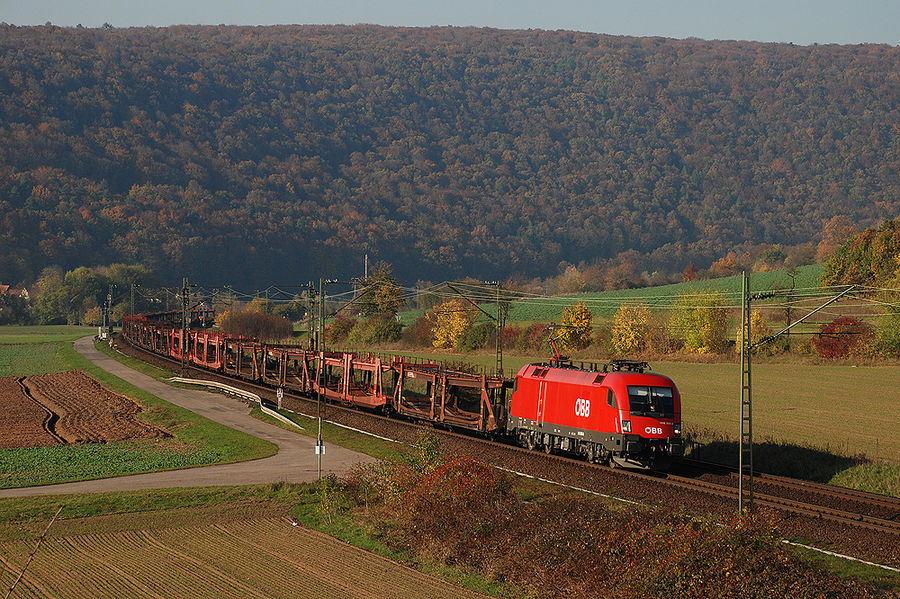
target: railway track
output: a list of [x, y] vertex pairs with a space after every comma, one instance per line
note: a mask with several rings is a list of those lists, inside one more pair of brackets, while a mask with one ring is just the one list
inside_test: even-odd
[[[445, 449], [454, 453], [466, 453], [509, 470], [569, 486], [645, 504], [682, 505], [725, 515], [737, 508], [736, 473], [713, 474], [720, 480], [711, 481], [702, 478], [670, 474], [639, 472], [593, 464], [563, 455], [538, 453], [516, 446], [470, 435], [439, 429]], [[815, 538], [832, 547], [843, 545], [859, 556], [900, 564], [900, 500], [888, 497], [767, 475], [759, 475], [754, 482], [756, 506], [778, 513], [792, 522], [792, 535]], [[338, 404], [328, 404], [327, 413], [330, 420], [400, 441], [412, 442], [423, 424], [399, 420]], [[253, 391], [262, 397], [275, 402], [275, 389], [265, 386], [190, 367], [191, 371]], [[130, 345], [129, 350], [143, 360], [173, 368], [181, 368], [181, 362]], [[303, 406], [304, 413], [314, 413], [316, 401], [285, 390], [285, 400]], [[797, 497], [801, 490], [805, 495]]]
[[[801, 503], [858, 515], [863, 522], [867, 520], [882, 525], [886, 522], [900, 525], [900, 498], [891, 497], [848, 488], [761, 473], [754, 473], [754, 490], [765, 496], [773, 496], [793, 499]], [[722, 465], [695, 460], [685, 459], [683, 465], [697, 470], [700, 476], [712, 476], [720, 485], [738, 488], [738, 479], [736, 469]]]

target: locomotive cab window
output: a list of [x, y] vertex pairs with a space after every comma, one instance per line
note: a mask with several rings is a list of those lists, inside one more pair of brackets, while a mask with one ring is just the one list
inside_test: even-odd
[[607, 389], [607, 404], [614, 409], [617, 409], [617, 405], [616, 401], [615, 396], [612, 389]]
[[630, 415], [635, 416], [665, 417], [674, 418], [674, 393], [672, 388], [668, 387], [646, 386], [629, 385], [627, 388], [628, 392]]

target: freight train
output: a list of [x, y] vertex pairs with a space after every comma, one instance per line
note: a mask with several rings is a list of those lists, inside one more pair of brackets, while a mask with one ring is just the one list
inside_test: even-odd
[[270, 344], [205, 329], [181, 330], [176, 324], [138, 315], [125, 315], [121, 332], [128, 343], [197, 367], [241, 379], [311, 395], [321, 394], [326, 400], [449, 428], [509, 439], [528, 448], [573, 453], [592, 461], [639, 468], [664, 468], [670, 459], [682, 456], [680, 394], [670, 378], [649, 372], [646, 362], [614, 361], [602, 367], [577, 367], [557, 354], [551, 362], [525, 365], [513, 380], [485, 374], [475, 374], [398, 356], [386, 358], [372, 354], [312, 350], [296, 346]]

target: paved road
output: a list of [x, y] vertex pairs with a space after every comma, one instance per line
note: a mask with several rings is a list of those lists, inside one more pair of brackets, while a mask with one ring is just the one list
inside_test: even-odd
[[[92, 338], [86, 337], [75, 341], [75, 349], [93, 363], [120, 378], [169, 402], [186, 408], [209, 419], [274, 443], [279, 447], [278, 453], [272, 457], [246, 462], [204, 467], [26, 488], [0, 490], [0, 497], [11, 497], [35, 495], [100, 492], [156, 488], [256, 484], [282, 481], [293, 482], [308, 482], [317, 479], [317, 459], [314, 439], [276, 427], [249, 416], [250, 408], [242, 402], [221, 394], [173, 387], [134, 370], [99, 352], [94, 348]], [[373, 462], [374, 458], [334, 445], [327, 445], [327, 454], [323, 458], [323, 472], [343, 473], [358, 462]]]

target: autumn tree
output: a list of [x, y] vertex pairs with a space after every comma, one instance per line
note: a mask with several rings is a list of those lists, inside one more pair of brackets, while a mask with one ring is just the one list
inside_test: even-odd
[[584, 291], [586, 286], [585, 277], [575, 266], [569, 265], [562, 274], [560, 274], [555, 280], [556, 293], [561, 294], [567, 294], [580, 293]]
[[440, 348], [454, 348], [461, 337], [471, 326], [477, 316], [477, 309], [469, 303], [459, 299], [450, 299], [434, 307], [427, 315], [428, 319], [432, 326], [433, 336], [433, 346]]
[[692, 291], [675, 302], [668, 325], [672, 337], [680, 341], [688, 351], [703, 353], [718, 352], [723, 350], [727, 343], [726, 333], [727, 313], [725, 298], [719, 291]]
[[378, 314], [396, 314], [405, 303], [404, 292], [393, 273], [392, 265], [384, 261], [379, 261], [374, 266], [368, 277], [361, 280], [360, 283], [366, 291], [366, 295], [361, 298], [358, 303], [360, 314], [367, 316], [372, 316]]
[[885, 220], [878, 229], [870, 228], [852, 238], [836, 250], [826, 261], [820, 281], [825, 286], [852, 284], [875, 286], [886, 286], [900, 275], [900, 263], [897, 258], [900, 254], [900, 218], [892, 220]]
[[577, 350], [582, 349], [590, 345], [592, 333], [593, 315], [587, 308], [583, 302], [579, 302], [576, 304], [567, 306], [563, 311], [562, 318], [562, 323], [565, 327], [561, 333], [559, 339], [563, 347], [569, 350]]
[[698, 272], [693, 262], [690, 262], [683, 271], [682, 275], [682, 279], [684, 282], [688, 282], [696, 280], [698, 276]]
[[840, 214], [832, 217], [824, 226], [821, 239], [816, 248], [816, 259], [821, 262], [825, 261], [832, 253], [840, 247], [848, 242], [852, 236], [859, 232], [854, 222], [846, 215]]
[[622, 304], [614, 316], [610, 343], [614, 353], [621, 356], [642, 352], [646, 350], [650, 340], [652, 313], [648, 307], [642, 304], [634, 305]]
[[709, 269], [710, 275], [716, 277], [723, 277], [733, 275], [740, 272], [740, 267], [737, 256], [734, 251], [729, 251], [726, 255], [712, 263]]
[[[765, 338], [769, 336], [772, 332], [760, 310], [754, 309], [750, 315], [750, 344], [755, 345]], [[770, 354], [775, 353], [777, 349], [774, 344], [768, 343], [758, 348], [757, 351], [764, 354]], [[736, 335], [736, 344], [739, 349], [743, 341], [743, 326], [739, 325]]]
[[252, 310], [245, 310], [237, 312], [223, 312], [221, 317], [217, 317], [216, 322], [226, 334], [241, 335], [248, 337], [255, 337], [264, 341], [276, 341], [293, 336], [293, 325], [288, 319], [281, 317]]

